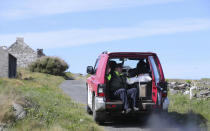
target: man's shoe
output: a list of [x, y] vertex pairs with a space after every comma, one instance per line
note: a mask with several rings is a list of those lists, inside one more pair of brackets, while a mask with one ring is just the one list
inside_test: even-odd
[[127, 109], [122, 111], [122, 114], [128, 114], [131, 110], [131, 108], [129, 108]]
[[139, 111], [139, 108], [135, 107], [132, 109], [135, 111]]
[[124, 111], [123, 109], [122, 114], [125, 114], [125, 110]]
[[125, 110], [125, 113], [128, 114], [131, 110], [131, 108], [129, 108]]

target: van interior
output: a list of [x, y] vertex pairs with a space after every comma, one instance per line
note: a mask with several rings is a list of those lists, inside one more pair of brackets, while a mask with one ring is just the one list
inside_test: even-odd
[[[152, 74], [151, 67], [149, 62], [148, 57], [140, 58], [135, 58], [131, 57], [133, 58], [110, 58], [107, 65], [106, 72], [107, 73], [109, 68], [111, 69], [110, 73], [113, 73], [116, 64], [122, 64], [123, 68], [123, 69], [122, 73], [128, 78], [136, 77], [137, 76], [141, 74], [149, 74], [152, 79]], [[140, 82], [135, 82], [134, 84], [130, 85], [127, 84], [127, 88], [137, 88], [138, 90], [138, 95], [137, 102], [144, 102], [149, 103], [147, 102], [152, 102], [152, 81], [148, 82], [144, 82], [138, 83]], [[109, 82], [108, 79], [106, 84], [108, 85], [106, 89], [106, 94], [107, 98], [106, 99], [110, 101], [120, 101], [120, 99], [113, 96], [113, 92], [109, 91], [111, 90], [109, 89], [113, 87], [109, 87]], [[109, 74], [105, 74], [107, 75]]]

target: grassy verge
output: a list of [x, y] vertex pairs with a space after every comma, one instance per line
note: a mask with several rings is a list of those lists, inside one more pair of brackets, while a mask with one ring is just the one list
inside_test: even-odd
[[69, 80], [83, 80], [87, 77], [85, 77], [81, 74], [74, 74], [70, 72], [65, 72], [64, 77]]
[[[5, 123], [9, 124], [9, 130], [15, 130], [13, 131], [22, 130], [53, 130], [78, 130], [76, 131], [83, 130], [103, 130], [96, 125], [90, 116], [88, 116], [82, 106], [75, 103], [66, 95], [58, 88], [59, 84], [64, 81], [64, 78], [45, 74], [37, 73], [32, 73], [22, 69], [21, 74], [22, 79], [0, 79], [0, 123]], [[19, 103], [24, 107], [27, 112], [27, 116], [24, 119], [16, 121], [14, 118], [14, 115], [12, 111], [11, 106], [13, 102]]]
[[169, 114], [171, 113], [175, 118], [178, 121], [180, 121], [180, 123], [187, 123], [191, 122], [191, 124], [193, 124], [197, 125], [201, 127], [208, 127], [210, 130], [210, 100], [204, 100], [194, 99], [190, 100], [188, 95], [183, 95], [179, 94], [175, 95], [171, 95], [169, 94], [170, 103], [169, 110]]

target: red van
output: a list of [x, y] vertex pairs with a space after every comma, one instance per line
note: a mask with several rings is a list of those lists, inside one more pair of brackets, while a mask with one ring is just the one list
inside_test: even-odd
[[112, 64], [123, 64], [123, 73], [128, 77], [126, 78], [131, 78], [136, 77], [133, 72], [135, 69], [139, 61], [145, 62], [144, 73], [151, 77], [151, 81], [141, 82], [136, 82], [129, 86], [135, 85], [139, 92], [138, 94], [137, 103], [140, 110], [134, 113], [139, 113], [156, 110], [161, 111], [167, 111], [167, 105], [165, 105], [165, 101], [168, 101], [167, 96], [167, 84], [165, 80], [163, 71], [159, 60], [156, 54], [151, 52], [115, 52], [109, 53], [104, 51], [97, 59], [94, 66], [87, 66], [87, 73], [91, 75], [86, 79], [87, 93], [87, 112], [93, 115], [95, 121], [101, 123], [105, 122], [107, 115], [113, 115], [120, 114], [122, 110], [122, 106], [123, 104], [121, 100], [113, 98], [110, 89], [113, 87], [109, 87], [109, 82], [107, 79], [107, 71], [109, 67], [113, 70]]

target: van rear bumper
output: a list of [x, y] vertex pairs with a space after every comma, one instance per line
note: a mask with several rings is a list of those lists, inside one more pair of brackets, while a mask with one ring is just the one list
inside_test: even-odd
[[[117, 101], [105, 102], [104, 101], [103, 97], [96, 97], [95, 100], [96, 100], [95, 102], [96, 108], [95, 106], [96, 111], [104, 111], [111, 112], [118, 111], [122, 111], [123, 107], [123, 105], [122, 101], [118, 100]], [[144, 111], [160, 109], [160, 107], [159, 109], [156, 105], [155, 107], [155, 103], [151, 103], [147, 102], [148, 103], [142, 103], [138, 102], [139, 104], [139, 106], [140, 112]]]
[[102, 97], [95, 97], [95, 110], [98, 111], [114, 110], [122, 110], [122, 105], [123, 105], [122, 101], [116, 101], [108, 102], [104, 102], [104, 98]]

